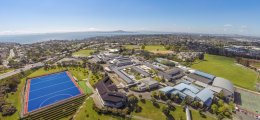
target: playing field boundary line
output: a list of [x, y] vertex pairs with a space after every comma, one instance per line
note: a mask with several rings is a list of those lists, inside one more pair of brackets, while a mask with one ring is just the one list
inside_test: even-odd
[[44, 87], [42, 87], [42, 88], [30, 91], [31, 92], [37, 91], [43, 89], [54, 86], [66, 83], [70, 83], [70, 81], [65, 81], [67, 82], [63, 82], [55, 84], [54, 84]]
[[65, 72], [66, 72], [66, 70], [63, 70], [55, 72], [52, 73], [40, 75], [31, 77], [27, 78], [29, 79], [33, 79], [46, 76], [55, 74], [59, 74]]
[[[56, 74], [54, 73], [55, 74], [50, 74], [38, 77], [34, 78], [35, 79], [41, 79], [45, 77], [50, 77], [51, 78], [56, 77], [64, 73], [62, 72], [60, 72]], [[50, 76], [51, 75], [53, 76]]]
[[39, 106], [39, 108], [43, 106], [41, 105], [48, 100], [55, 97], [63, 95], [71, 96], [70, 97], [74, 95], [68, 94], [59, 94], [54, 96], [53, 96], [46, 99], [42, 102], [41, 103]]
[[78, 85], [75, 80], [67, 70], [66, 72], [68, 76], [69, 76], [71, 80], [78, 89], [79, 89], [81, 95], [82, 93], [83, 95], [83, 91], [82, 90]]
[[66, 88], [68, 89], [63, 89], [59, 91], [53, 92], [49, 94], [44, 95], [36, 98], [32, 98], [34, 99], [28, 101], [28, 102], [31, 101], [35, 100], [39, 98], [40, 98], [53, 94], [63, 91], [65, 91], [71, 89], [76, 88], [75, 85], [74, 87]]
[[26, 86], [26, 90], [25, 91], [26, 93], [25, 100], [26, 98], [25, 102], [24, 109], [24, 113], [25, 115], [28, 111], [28, 101], [29, 103], [28, 98], [29, 100], [28, 96], [29, 97], [30, 83], [31, 79], [28, 79], [27, 82]]
[[[48, 80], [41, 82], [30, 84], [33, 85], [38, 84], [50, 81], [56, 80], [61, 78], [65, 78], [65, 76], [61, 77], [50, 78], [50, 80]], [[34, 78], [33, 80], [38, 80]]]

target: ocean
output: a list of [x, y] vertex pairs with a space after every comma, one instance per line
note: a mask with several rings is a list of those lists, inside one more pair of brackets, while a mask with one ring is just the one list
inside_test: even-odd
[[12, 42], [24, 44], [29, 44], [33, 43], [46, 41], [51, 40], [81, 40], [87, 38], [101, 36], [108, 36], [125, 35], [130, 35], [147, 34], [163, 34], [163, 33], [145, 32], [70, 32], [68, 33], [53, 33], [37, 34], [19, 35], [4, 35], [0, 36], [0, 42]]

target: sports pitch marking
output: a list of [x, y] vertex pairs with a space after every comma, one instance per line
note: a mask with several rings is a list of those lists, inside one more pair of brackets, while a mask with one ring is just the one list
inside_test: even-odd
[[76, 83], [71, 75], [67, 72], [59, 72], [61, 73], [56, 73], [39, 77], [30, 79], [27, 81], [24, 108], [24, 114], [44, 108], [54, 104], [65, 100], [79, 95], [83, 93]]

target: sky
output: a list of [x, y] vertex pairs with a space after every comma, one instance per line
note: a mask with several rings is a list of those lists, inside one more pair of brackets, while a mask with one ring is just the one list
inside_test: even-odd
[[90, 31], [111, 31], [115, 30], [136, 31], [147, 31], [170, 32], [206, 33], [215, 34], [236, 34], [260, 36], [260, 0], [0, 0], [0, 35], [21, 34], [40, 33], [63, 32]]

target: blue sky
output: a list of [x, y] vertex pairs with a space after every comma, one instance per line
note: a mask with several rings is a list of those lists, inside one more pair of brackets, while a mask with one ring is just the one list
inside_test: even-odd
[[253, 35], [260, 36], [260, 0], [0, 0], [0, 35], [11, 34], [21, 34], [36, 33], [57, 32], [84, 31], [105, 31], [116, 30], [139, 31], [152, 31], [175, 32], [209, 33], [218, 34], [234, 34]]

